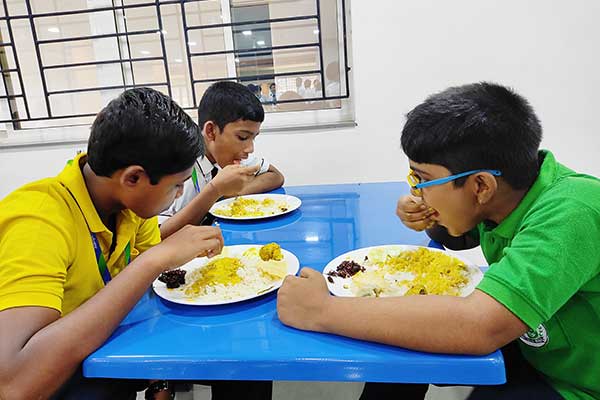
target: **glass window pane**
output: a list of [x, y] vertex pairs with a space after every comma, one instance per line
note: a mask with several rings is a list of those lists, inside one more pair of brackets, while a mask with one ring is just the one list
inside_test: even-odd
[[136, 85], [144, 85], [162, 83], [166, 83], [166, 78], [165, 69], [164, 65], [162, 61], [141, 61], [133, 63], [133, 70], [136, 81]]
[[[127, 30], [129, 32], [153, 30], [158, 29], [159, 27], [157, 14], [155, 6], [149, 7], [129, 8], [125, 9], [125, 19]], [[148, 1], [143, 2], [148, 4]]]
[[40, 45], [40, 52], [43, 66], [51, 66], [68, 64], [100, 61], [115, 60], [119, 60], [119, 51], [117, 39], [113, 38], [107, 38], [66, 42], [51, 43]]
[[198, 29], [190, 30], [188, 36], [190, 42], [195, 44], [190, 46], [193, 53], [200, 53], [226, 50], [225, 41], [225, 28], [204, 28], [202, 29]]
[[[195, 0], [173, 3], [169, 0], [66, 0], [57, 1], [30, 0], [36, 34], [40, 43], [35, 43], [31, 27], [26, 2], [22, 0], [6, 0], [7, 10], [0, 1], [0, 15], [19, 16], [9, 21], [15, 40], [14, 49], [10, 46], [0, 47], [0, 63], [3, 70], [16, 69], [18, 60], [22, 82], [17, 72], [6, 72], [0, 86], [0, 95], [23, 93], [26, 98], [0, 99], [3, 116], [10, 118], [9, 105], [13, 108], [13, 118], [28, 118], [25, 107], [29, 109], [31, 118], [48, 120], [19, 123], [19, 127], [46, 126], [87, 120], [76, 115], [96, 112], [124, 88], [136, 85], [160, 85], [160, 89], [192, 113], [206, 88], [217, 79], [233, 79], [251, 87], [263, 102], [267, 112], [276, 112], [306, 110], [311, 111], [342, 107], [341, 97], [347, 97], [346, 57], [342, 32], [341, 5], [344, 0], [321, 1], [309, 0], [240, 0], [218, 1]], [[0, 43], [8, 43], [10, 39], [8, 20], [0, 21]], [[96, 89], [82, 92], [59, 93], [79, 89]], [[118, 89], [97, 91], [101, 87], [119, 87]], [[71, 116], [72, 120], [54, 118], [58, 116]], [[107, 36], [93, 39], [85, 38], [94, 35]], [[51, 92], [48, 107], [46, 93]], [[320, 120], [312, 117], [306, 121]]]
[[195, 80], [210, 79], [220, 79], [228, 77], [227, 59], [227, 55], [212, 55], [210, 56], [201, 56], [192, 58], [192, 69]]
[[80, 89], [123, 85], [123, 82], [120, 64], [106, 64], [104, 65], [95, 65], [82, 67], [62, 68], [46, 70], [46, 75], [47, 87], [50, 92], [74, 89]]
[[60, 116], [93, 113], [97, 113], [106, 103], [105, 98], [115, 98], [122, 90], [108, 90], [100, 92], [93, 91], [91, 92], [85, 92], [62, 94], [54, 95], [50, 96], [50, 102], [52, 111], [54, 116]]
[[20, 95], [22, 94], [19, 77], [17, 72], [4, 72], [1, 80], [0, 78], [0, 95], [4, 96], [8, 94], [15, 95]]

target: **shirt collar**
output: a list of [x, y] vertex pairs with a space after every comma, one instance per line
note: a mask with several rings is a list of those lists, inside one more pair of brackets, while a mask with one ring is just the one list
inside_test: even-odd
[[197, 160], [197, 166], [198, 166], [201, 173], [204, 177], [209, 177], [211, 176], [211, 172], [216, 166], [218, 169], [218, 165], [216, 163], [214, 164], [205, 156], [198, 159]]
[[82, 172], [82, 167], [85, 163], [87, 159], [85, 152], [77, 155], [74, 159], [69, 161], [65, 167], [56, 178], [71, 194], [81, 210], [91, 232], [102, 232], [107, 230], [96, 210], [89, 194]]
[[558, 172], [558, 164], [555, 158], [551, 152], [546, 150], [542, 150], [537, 154], [542, 162], [538, 176], [526, 194], [515, 209], [498, 225], [492, 231], [497, 235], [509, 239], [515, 236], [517, 230], [521, 225], [522, 220], [533, 204], [544, 190], [556, 180]]

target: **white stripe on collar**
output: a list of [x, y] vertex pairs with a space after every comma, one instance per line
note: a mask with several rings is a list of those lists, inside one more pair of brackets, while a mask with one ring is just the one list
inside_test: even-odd
[[217, 164], [213, 164], [206, 156], [203, 156], [203, 157], [196, 160], [196, 163], [199, 169], [201, 174], [205, 177], [210, 177], [212, 169], [216, 166], [218, 168], [219, 168]]

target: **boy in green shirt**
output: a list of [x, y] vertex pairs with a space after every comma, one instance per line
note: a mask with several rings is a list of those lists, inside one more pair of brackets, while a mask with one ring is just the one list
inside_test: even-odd
[[[471, 399], [559, 398], [576, 399], [600, 399], [600, 213], [600, 181], [593, 177], [577, 173], [558, 163], [549, 151], [539, 151], [542, 132], [538, 119], [527, 101], [507, 88], [495, 84], [481, 83], [452, 88], [432, 96], [409, 113], [402, 134], [402, 146], [409, 159], [412, 194], [399, 199], [397, 213], [405, 225], [417, 231], [425, 230], [434, 239], [453, 249], [465, 249], [480, 245], [490, 267], [476, 290], [466, 298], [442, 296], [413, 296], [390, 298], [339, 298], [330, 296], [321, 273], [304, 268], [300, 277], [287, 277], [278, 294], [278, 313], [284, 323], [298, 328], [334, 333], [423, 351], [465, 354], [486, 354], [510, 344], [511, 354], [506, 353], [507, 381], [506, 385], [475, 388]], [[419, 385], [367, 384], [361, 399], [407, 398], [403, 394], [422, 399], [428, 387]]]

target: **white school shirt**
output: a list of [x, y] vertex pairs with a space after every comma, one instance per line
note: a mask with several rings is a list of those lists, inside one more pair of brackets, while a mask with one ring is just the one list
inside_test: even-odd
[[[211, 173], [214, 168], [221, 169], [216, 163], [214, 165], [207, 157], [203, 157], [196, 160], [193, 168], [196, 173], [198, 186], [197, 188], [192, 178], [188, 179], [185, 183], [182, 195], [173, 202], [169, 208], [159, 214], [158, 219], [160, 224], [187, 205], [213, 178]], [[252, 154], [246, 159], [241, 161], [240, 165], [245, 166], [254, 166], [259, 165], [263, 162], [258, 174], [262, 174], [268, 171], [270, 164], [267, 160], [262, 161], [262, 158]]]

